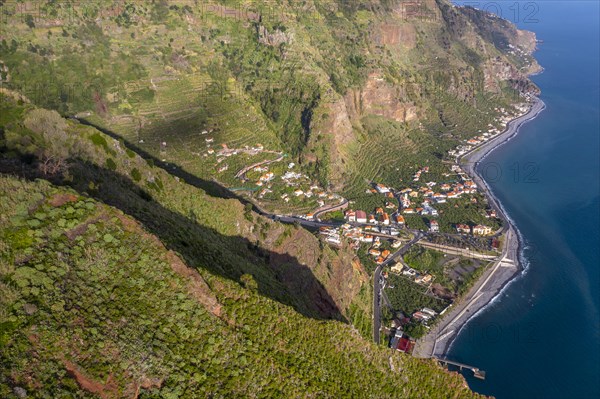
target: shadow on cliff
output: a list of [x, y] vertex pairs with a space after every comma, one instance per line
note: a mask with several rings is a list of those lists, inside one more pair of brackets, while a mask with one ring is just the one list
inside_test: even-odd
[[[213, 229], [197, 223], [194, 215], [183, 215], [167, 209], [153, 199], [152, 193], [142, 189], [128, 178], [113, 171], [86, 162], [78, 161], [70, 166], [71, 181], [52, 181], [56, 184], [69, 186], [83, 194], [88, 195], [117, 208], [136, 219], [145, 229], [159, 238], [167, 248], [179, 253], [188, 266], [200, 269], [205, 269], [211, 273], [240, 283], [241, 276], [245, 274], [252, 275], [257, 284], [257, 291], [262, 295], [292, 307], [302, 315], [320, 320], [331, 319], [347, 322], [326, 289], [307, 266], [303, 265], [294, 257], [287, 254], [279, 254], [263, 248], [243, 237], [223, 235]], [[23, 156], [20, 160], [3, 158], [0, 150], [0, 173], [8, 173], [32, 180], [41, 177], [36, 168], [36, 160], [30, 156]], [[94, 189], [90, 189], [90, 182], [94, 182]]]
[[[228, 199], [234, 198], [246, 203], [247, 201], [241, 197], [236, 195], [215, 181], [206, 180], [186, 171], [180, 167], [162, 161], [155, 156], [130, 141], [126, 140], [118, 134], [110, 130], [95, 124], [82, 118], [83, 119], [74, 119], [84, 125], [92, 127], [111, 137], [116, 140], [122, 141], [125, 146], [138, 154], [143, 158], [151, 161], [154, 165], [163, 169], [172, 175], [176, 176], [190, 185], [200, 188], [213, 197]], [[168, 131], [170, 127], [166, 126], [163, 128]]]

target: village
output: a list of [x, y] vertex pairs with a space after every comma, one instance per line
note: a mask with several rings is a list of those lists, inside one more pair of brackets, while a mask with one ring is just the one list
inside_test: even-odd
[[515, 118], [528, 112], [531, 106], [529, 103], [520, 103], [513, 106], [516, 110], [515, 114], [501, 107], [493, 109], [501, 115], [497, 119], [498, 126], [494, 126], [492, 123], [488, 124], [488, 131], [482, 133], [480, 130], [478, 135], [467, 140], [462, 144], [457, 145], [455, 149], [449, 151], [448, 155], [457, 159], [472, 150], [476, 147], [494, 138], [504, 131], [508, 123]]
[[[288, 222], [298, 221], [317, 230], [323, 242], [334, 248], [348, 248], [355, 251], [368, 272], [381, 278], [378, 290], [384, 305], [383, 320], [389, 339], [389, 346], [403, 352], [411, 352], [417, 339], [435, 324], [452, 303], [458, 292], [494, 257], [502, 225], [495, 210], [490, 207], [476, 184], [460, 165], [460, 157], [497, 136], [514, 116], [503, 108], [498, 108], [497, 126], [489, 125], [489, 131], [466, 139], [453, 150], [448, 151], [449, 163], [445, 173], [430, 174], [430, 165], [416, 168], [411, 180], [398, 188], [373, 181], [363, 194], [377, 198], [378, 205], [370, 209], [355, 207], [355, 201], [349, 200], [318, 185], [294, 162], [286, 161], [287, 155], [279, 151], [267, 150], [260, 144], [231, 149], [224, 143], [217, 149], [210, 131], [204, 131], [206, 150], [202, 157], [214, 157], [217, 174], [232, 174], [233, 178], [245, 186], [241, 190], [256, 203], [289, 205], [287, 215], [271, 215], [274, 219]], [[469, 204], [476, 208], [478, 223], [466, 214], [460, 221], [461, 210]], [[230, 172], [233, 157], [237, 155], [247, 155], [246, 167], [238, 163]], [[448, 214], [452, 209], [459, 217], [459, 221], [447, 222]], [[474, 258], [472, 248], [476, 242], [485, 243]], [[433, 256], [437, 261], [426, 265], [419, 259]], [[516, 112], [526, 113], [528, 104], [518, 104]]]

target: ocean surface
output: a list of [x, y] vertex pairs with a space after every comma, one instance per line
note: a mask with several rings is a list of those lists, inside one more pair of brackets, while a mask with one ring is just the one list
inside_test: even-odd
[[481, 368], [488, 373], [485, 381], [476, 380], [468, 371], [464, 373], [472, 390], [500, 398], [600, 398], [600, 192], [599, 53], [599, 1], [480, 2], [479, 6], [502, 14], [521, 28], [535, 31], [542, 42], [535, 56], [546, 71], [533, 79], [543, 91], [541, 97], [548, 107], [540, 116], [522, 127], [519, 134], [485, 158], [479, 168], [521, 233], [527, 245], [522, 253], [526, 271], [506, 287], [501, 295], [467, 324], [450, 349], [448, 357]]

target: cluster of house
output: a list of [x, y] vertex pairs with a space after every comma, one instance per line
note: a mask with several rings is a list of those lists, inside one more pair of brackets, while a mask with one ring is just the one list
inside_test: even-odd
[[[317, 203], [320, 207], [325, 205], [325, 201], [330, 200], [343, 202], [343, 198], [337, 194], [328, 193], [317, 185], [309, 185], [309, 177], [301, 173], [290, 170], [295, 167], [295, 163], [289, 163], [287, 171], [280, 177], [285, 183], [287, 187], [295, 188], [293, 191], [281, 194], [280, 198], [286, 203], [290, 201], [292, 197], [314, 198], [318, 198]], [[269, 170], [269, 166], [265, 165], [257, 165], [251, 170], [261, 174], [255, 184], [260, 187], [267, 186], [259, 194], [259, 198], [263, 198], [267, 193], [271, 193], [272, 184], [276, 177], [275, 173]]]
[[[262, 144], [258, 144], [253, 147], [247, 145], [242, 149], [230, 148], [224, 143], [221, 144], [221, 149], [217, 151], [212, 147], [215, 138], [209, 137], [205, 139], [207, 150], [207, 152], [203, 154], [197, 153], [192, 153], [196, 155], [207, 157], [210, 155], [215, 155], [217, 163], [217, 173], [223, 173], [229, 169], [229, 165], [225, 163], [226, 164], [220, 165], [229, 157], [237, 155], [242, 152], [252, 155], [256, 155], [264, 150]], [[260, 180], [261, 184], [270, 178], [262, 176]], [[166, 142], [161, 143], [161, 151], [166, 148]], [[202, 135], [207, 134], [213, 130], [203, 130]]]
[[[358, 250], [361, 243], [373, 244], [371, 249], [378, 250], [381, 244], [380, 238], [372, 233], [380, 233], [392, 236], [398, 236], [401, 232], [394, 227], [360, 226], [355, 226], [348, 224], [344, 224], [340, 228], [334, 227], [320, 227], [320, 233], [328, 243], [340, 246], [343, 238], [350, 240], [350, 249]], [[390, 254], [384, 251], [377, 252], [373, 251], [371, 254], [377, 258], [382, 257], [384, 261]], [[392, 248], [398, 248], [403, 243], [396, 239], [392, 244]]]
[[288, 164], [288, 171], [285, 172], [281, 177], [281, 179], [285, 182], [288, 187], [293, 187], [298, 185], [298, 180], [304, 179], [308, 179], [308, 176], [298, 172], [294, 172], [292, 169], [295, 167], [295, 163], [292, 162]]
[[335, 228], [321, 227], [319, 232], [321, 236], [325, 239], [325, 241], [332, 245], [337, 247], [341, 247], [342, 243], [342, 239], [341, 237], [340, 230]]
[[[461, 175], [463, 182], [450, 184], [444, 183], [439, 186], [439, 192], [432, 189], [438, 184], [435, 182], [430, 182], [417, 190], [406, 188], [400, 191], [400, 198], [403, 214], [416, 214], [432, 216], [438, 216], [438, 212], [432, 207], [432, 203], [444, 203], [449, 199], [459, 198], [464, 194], [473, 194], [477, 192], [477, 187], [476, 183], [469, 179], [467, 175]], [[422, 196], [424, 199], [420, 207], [414, 208], [412, 200]]]
[[453, 157], [459, 157], [465, 154], [471, 150], [473, 146], [467, 145], [461, 145], [463, 144], [459, 145], [454, 149], [448, 151], [448, 154]]
[[[262, 186], [266, 183], [270, 182], [275, 179], [275, 174], [272, 172], [268, 172], [261, 175], [256, 183], [257, 186]], [[254, 171], [259, 172], [268, 171], [268, 167], [264, 166], [266, 167], [256, 167], [255, 166]]]
[[417, 182], [419, 181], [422, 174], [423, 173], [429, 173], [429, 168], [430, 167], [426, 166], [417, 171], [413, 177], [413, 181]]
[[415, 283], [423, 285], [427, 285], [431, 284], [434, 278], [432, 274], [426, 273], [420, 273], [414, 269], [407, 266], [400, 261], [391, 267], [391, 271], [395, 273], [400, 274], [412, 279]]
[[510, 48], [510, 50], [508, 52], [509, 54], [521, 56], [522, 57], [528, 55], [528, 54], [519, 47], [515, 46], [511, 44], [508, 44], [508, 48]]
[[[380, 207], [375, 209], [375, 213], [367, 215], [366, 211], [359, 210], [353, 211], [355, 210], [350, 209], [345, 212], [345, 218], [348, 222], [352, 222], [377, 225], [381, 225], [386, 226], [390, 225], [391, 219], [389, 214], [385, 212], [383, 208]], [[404, 218], [395, 218], [394, 222], [400, 224], [404, 224]]]
[[[375, 193], [383, 194], [388, 198], [394, 198], [393, 189], [385, 185], [378, 183], [377, 184], [373, 184], [373, 188], [365, 190], [367, 194], [371, 194], [369, 193], [377, 194]], [[391, 208], [396, 208], [394, 207], [396, 206], [389, 202], [386, 205], [386, 207]]]
[[388, 249], [380, 250], [381, 244], [380, 238], [379, 237], [375, 237], [373, 241], [372, 247], [368, 250], [369, 255], [371, 255], [374, 259], [376, 264], [380, 264], [384, 263], [387, 258], [391, 255], [391, 251], [387, 250]]
[[425, 307], [419, 311], [416, 311], [412, 316], [413, 318], [423, 322], [427, 322], [429, 321], [436, 316], [437, 316], [437, 312], [429, 308]]
[[457, 232], [467, 234], [479, 235], [484, 236], [491, 235], [493, 232], [491, 227], [479, 224], [471, 227], [470, 225], [464, 224], [458, 224], [454, 226], [456, 227]]
[[514, 106], [516, 110], [516, 114], [510, 112], [501, 107], [493, 109], [501, 115], [496, 120], [500, 127], [501, 128], [495, 127], [493, 123], [488, 124], [488, 132], [481, 133], [479, 130], [480, 134], [467, 140], [466, 139], [466, 144], [460, 144], [454, 149], [449, 151], [448, 154], [453, 157], [459, 157], [472, 150], [476, 146], [481, 144], [497, 136], [506, 127], [508, 123], [518, 115], [523, 115], [529, 111], [530, 105], [527, 103], [521, 103]]

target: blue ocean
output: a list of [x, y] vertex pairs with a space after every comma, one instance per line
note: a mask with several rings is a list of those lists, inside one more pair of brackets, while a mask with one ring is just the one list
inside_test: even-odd
[[520, 133], [482, 161], [481, 170], [501, 169], [501, 175], [488, 176], [488, 182], [522, 235], [526, 244], [523, 254], [526, 271], [511, 283], [496, 300], [467, 324], [450, 349], [449, 358], [479, 367], [488, 373], [484, 382], [464, 372], [472, 390], [499, 398], [599, 398], [600, 394], [600, 196], [599, 50], [600, 52], [599, 3], [594, 1], [479, 2], [469, 3], [499, 13], [523, 29], [535, 31], [541, 41], [536, 57], [546, 71], [533, 78], [542, 91], [541, 97], [548, 107], [544, 112], [521, 128]]

